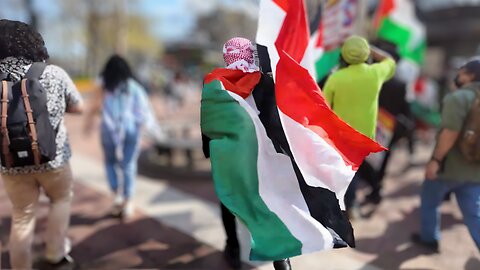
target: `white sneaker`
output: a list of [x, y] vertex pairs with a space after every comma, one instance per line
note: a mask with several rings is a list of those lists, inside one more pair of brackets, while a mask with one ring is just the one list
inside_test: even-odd
[[116, 194], [114, 200], [114, 204], [117, 205], [122, 205], [124, 201], [124, 199], [122, 195], [118, 194]]
[[123, 207], [121, 210], [121, 216], [123, 219], [127, 219], [133, 216], [134, 212], [134, 208], [132, 203], [131, 202], [127, 202]]
[[115, 217], [120, 217], [122, 213], [122, 206], [124, 202], [122, 196], [118, 195], [116, 195], [114, 200], [112, 208], [110, 212], [111, 215]]

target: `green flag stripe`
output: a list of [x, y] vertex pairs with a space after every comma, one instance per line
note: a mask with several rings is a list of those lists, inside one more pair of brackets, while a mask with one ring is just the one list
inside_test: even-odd
[[410, 59], [419, 64], [423, 64], [426, 45], [426, 41], [422, 42], [419, 46], [414, 49], [408, 48], [408, 43], [411, 38], [411, 31], [407, 28], [399, 25], [387, 17], [382, 22], [377, 33], [378, 37], [387, 40], [396, 44], [399, 46], [400, 54], [403, 57]]
[[322, 57], [315, 63], [315, 65], [317, 76], [317, 81], [321, 80], [328, 75], [331, 70], [339, 63], [340, 52], [340, 48], [336, 48], [336, 49], [328, 51], [323, 53]]
[[201, 123], [202, 131], [213, 140], [210, 143], [212, 171], [216, 192], [221, 201], [247, 226], [252, 235], [252, 252], [249, 257], [253, 260], [272, 260], [294, 256], [301, 255], [302, 243], [294, 237], [285, 225], [275, 213], [271, 212], [259, 194], [259, 183], [257, 162], [258, 158], [258, 143], [254, 124], [251, 118], [244, 108], [223, 89], [220, 81], [214, 81], [205, 85], [202, 94]]

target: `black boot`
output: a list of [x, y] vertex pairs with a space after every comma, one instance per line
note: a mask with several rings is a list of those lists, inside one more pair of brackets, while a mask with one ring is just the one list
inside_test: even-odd
[[240, 250], [238, 246], [234, 246], [230, 245], [227, 244], [224, 250], [224, 257], [229, 266], [233, 269], [241, 269]]
[[379, 192], [377, 191], [373, 191], [365, 197], [365, 201], [368, 203], [373, 203], [371, 204], [377, 205], [381, 203], [382, 198]]
[[289, 258], [286, 258], [286, 259], [275, 261], [274, 260], [273, 265], [275, 270], [292, 270]]
[[439, 245], [438, 241], [429, 242], [425, 242], [418, 233], [415, 233], [411, 235], [411, 238], [412, 242], [422, 247], [428, 251], [430, 253], [440, 253]]

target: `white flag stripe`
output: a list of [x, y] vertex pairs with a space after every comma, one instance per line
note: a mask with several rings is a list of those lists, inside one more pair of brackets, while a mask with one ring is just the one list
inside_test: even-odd
[[424, 25], [417, 19], [414, 4], [409, 0], [396, 0], [394, 9], [390, 16], [391, 19], [399, 25], [408, 28], [411, 32], [412, 36], [407, 45], [409, 49], [414, 50], [424, 42], [426, 34], [426, 30]]
[[274, 80], [275, 79], [276, 69], [276, 65], [279, 60], [279, 55], [274, 45], [282, 26], [286, 16], [286, 12], [274, 2], [270, 0], [261, 0], [260, 2], [258, 26], [257, 30], [256, 41], [257, 43], [267, 47], [269, 55], [271, 62], [271, 66]]
[[320, 223], [312, 217], [299, 186], [298, 180], [295, 174], [292, 163], [289, 157], [281, 153], [277, 153], [271, 140], [267, 135], [266, 131], [257, 114], [258, 110], [254, 104], [252, 96], [248, 97], [247, 101], [234, 93], [227, 91], [245, 110], [251, 118], [255, 126], [256, 134], [258, 145], [258, 157], [257, 164], [258, 170], [259, 192], [260, 196], [270, 210], [277, 215], [280, 220], [284, 223], [292, 235], [302, 243], [302, 254], [333, 248], [333, 238], [330, 232]]

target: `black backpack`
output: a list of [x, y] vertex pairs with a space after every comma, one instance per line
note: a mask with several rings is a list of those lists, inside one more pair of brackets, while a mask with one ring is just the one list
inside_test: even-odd
[[5, 167], [10, 168], [44, 164], [55, 159], [56, 155], [56, 132], [49, 120], [49, 113], [47, 107], [47, 98], [46, 91], [40, 84], [39, 79], [47, 65], [46, 63], [33, 63], [28, 71], [20, 81], [12, 81], [9, 75], [4, 73], [0, 74], [0, 78], [2, 84], [0, 98], [0, 114], [1, 118], [0, 127], [0, 136], [1, 164]]

